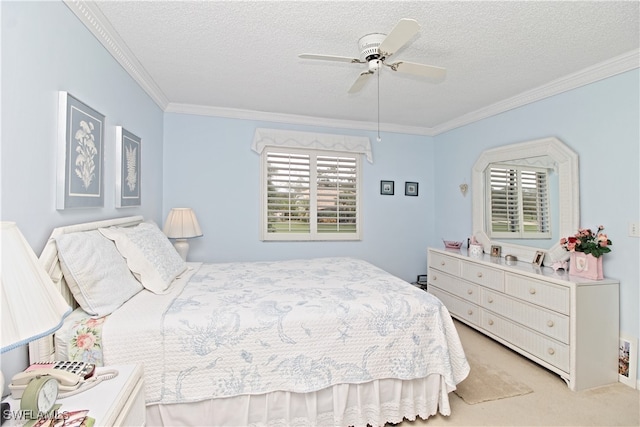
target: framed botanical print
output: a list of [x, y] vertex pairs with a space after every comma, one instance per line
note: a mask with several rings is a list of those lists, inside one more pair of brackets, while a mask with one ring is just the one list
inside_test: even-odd
[[116, 207], [121, 208], [141, 206], [141, 139], [121, 126], [116, 126]]
[[104, 143], [104, 130], [105, 116], [93, 109], [65, 91], [60, 91], [59, 97], [58, 149], [57, 168], [57, 209], [93, 207], [100, 207], [104, 206], [103, 181]]

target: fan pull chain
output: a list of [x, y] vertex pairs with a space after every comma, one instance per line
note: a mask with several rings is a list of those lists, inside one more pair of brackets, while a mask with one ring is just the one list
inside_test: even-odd
[[377, 73], [377, 141], [379, 142], [381, 141], [380, 130], [380, 68], [378, 68]]

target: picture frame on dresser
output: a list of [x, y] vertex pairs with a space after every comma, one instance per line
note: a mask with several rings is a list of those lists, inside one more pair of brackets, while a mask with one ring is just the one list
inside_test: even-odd
[[491, 245], [491, 249], [490, 256], [493, 257], [501, 257], [501, 246], [497, 245]]
[[545, 253], [542, 251], [537, 251], [532, 262], [535, 266], [541, 267], [544, 259]]
[[116, 208], [136, 207], [141, 205], [141, 139], [121, 126], [116, 126]]
[[104, 198], [103, 168], [104, 160], [104, 132], [105, 116], [65, 91], [60, 91], [58, 95], [58, 132], [56, 209], [104, 207]]

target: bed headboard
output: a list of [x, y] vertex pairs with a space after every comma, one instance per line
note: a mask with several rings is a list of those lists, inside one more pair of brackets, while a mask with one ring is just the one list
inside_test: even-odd
[[[53, 230], [39, 258], [45, 270], [51, 278], [56, 289], [60, 292], [67, 303], [73, 308], [79, 307], [65, 280], [60, 266], [55, 239], [61, 235], [76, 232], [88, 231], [111, 226], [128, 227], [134, 226], [144, 221], [143, 216], [132, 216], [120, 218], [110, 219], [78, 224], [59, 227]], [[55, 351], [54, 344], [53, 335], [35, 341], [29, 344], [30, 363], [53, 360]]]

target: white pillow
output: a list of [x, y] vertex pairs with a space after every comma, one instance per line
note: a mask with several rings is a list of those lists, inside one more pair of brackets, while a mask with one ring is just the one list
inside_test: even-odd
[[100, 317], [110, 314], [133, 296], [143, 289], [141, 285], [132, 274], [125, 261], [112, 242], [96, 230], [65, 234], [56, 238], [56, 242], [61, 268], [67, 283], [76, 300], [84, 311], [91, 315]]
[[134, 227], [128, 228], [114, 227], [98, 229], [104, 236], [114, 241], [119, 252], [125, 258], [129, 268], [146, 289], [157, 294], [165, 293], [175, 278], [187, 269], [187, 265], [164, 234], [155, 224], [147, 223], [142, 223]]

